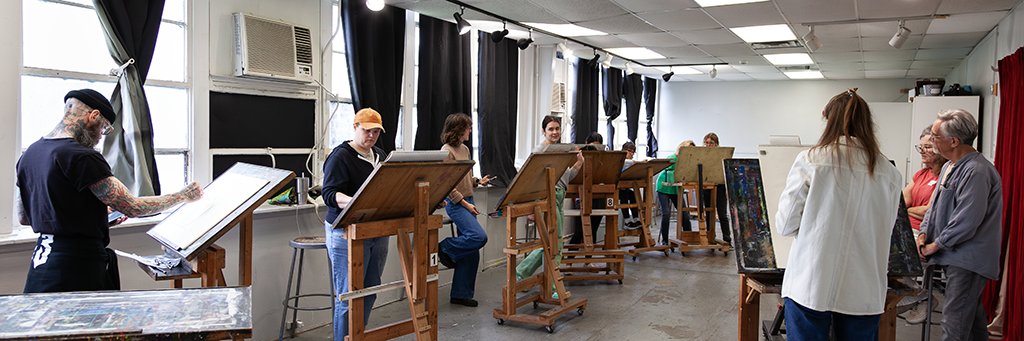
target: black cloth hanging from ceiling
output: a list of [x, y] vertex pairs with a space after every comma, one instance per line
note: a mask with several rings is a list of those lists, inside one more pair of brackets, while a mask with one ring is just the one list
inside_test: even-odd
[[490, 34], [481, 31], [479, 35], [479, 91], [478, 95], [479, 155], [481, 167], [481, 175], [492, 175], [496, 178], [491, 182], [498, 187], [507, 187], [518, 172], [514, 165], [514, 155], [516, 142], [517, 101], [518, 79], [518, 49], [515, 40], [505, 38], [501, 43], [492, 43]]
[[[417, 98], [417, 128], [414, 145], [416, 150], [439, 150], [442, 145], [441, 138], [445, 120], [452, 113], [462, 113], [472, 115], [471, 100], [470, 35], [459, 35], [457, 25], [428, 16], [420, 16], [419, 72]], [[472, 135], [466, 145], [473, 151]]]
[[623, 92], [623, 71], [616, 68], [609, 68], [604, 70], [602, 79], [603, 89], [603, 107], [605, 112], [607, 133], [605, 137], [605, 143], [609, 150], [615, 150], [614, 141], [615, 130], [613, 120], [620, 115], [621, 111]]
[[358, 111], [364, 108], [372, 108], [379, 112], [382, 117], [382, 124], [385, 131], [377, 140], [376, 145], [386, 152], [394, 151], [398, 128], [398, 122], [401, 111], [400, 103], [405, 37], [405, 10], [394, 6], [386, 6], [381, 12], [368, 9], [363, 0], [342, 0], [342, 11], [349, 78], [354, 110]]
[[623, 89], [625, 100], [625, 105], [627, 129], [627, 135], [628, 141], [636, 143], [641, 100], [643, 99], [643, 76], [639, 74], [625, 76]]
[[150, 66], [153, 59], [165, 0], [138, 1], [134, 0], [95, 0], [94, 5], [106, 38], [108, 49], [115, 65], [122, 65], [134, 58], [134, 63], [124, 69], [109, 100], [118, 118], [110, 122], [114, 130], [103, 140], [103, 154], [115, 176], [136, 196], [153, 196], [161, 194], [158, 170], [156, 165], [151, 114], [144, 88]]
[[570, 137], [572, 143], [580, 144], [584, 144], [587, 137], [593, 132], [597, 132], [598, 96], [597, 90], [598, 86], [598, 76], [597, 63], [594, 63], [595, 66], [590, 66], [589, 60], [579, 58], [574, 66], [576, 73], [574, 92], [573, 97], [574, 99], [572, 116], [573, 122]]
[[646, 77], [644, 77], [644, 92], [643, 96], [646, 110], [647, 126], [647, 157], [655, 157], [658, 150], [658, 142], [654, 134], [652, 126], [655, 113], [655, 109], [657, 105], [657, 97], [656, 95], [658, 83], [657, 79]]

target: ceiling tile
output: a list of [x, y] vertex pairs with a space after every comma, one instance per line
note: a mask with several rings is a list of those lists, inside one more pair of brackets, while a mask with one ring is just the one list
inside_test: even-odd
[[627, 41], [640, 46], [648, 47], [659, 46], [663, 47], [668, 46], [680, 46], [689, 45], [688, 43], [669, 33], [661, 32], [657, 33], [625, 34], [617, 35], [620, 39]]
[[811, 54], [812, 59], [819, 63], [842, 63], [857, 62], [861, 61], [863, 57], [861, 52], [842, 52], [838, 53], [817, 53]]
[[941, 0], [857, 0], [857, 8], [861, 19], [869, 19], [922, 16], [935, 14], [935, 10], [939, 7]]
[[961, 61], [961, 59], [954, 59], [950, 60], [919, 60], [913, 61], [911, 68], [916, 69], [943, 68], [952, 68], [957, 66]]
[[994, 12], [974, 13], [950, 15], [945, 18], [938, 18], [933, 20], [927, 30], [927, 34], [959, 33], [968, 32], [990, 32], [1008, 13], [1004, 11]]
[[881, 78], [904, 78], [908, 76], [906, 70], [869, 70], [864, 72], [866, 78], [872, 79]]
[[792, 23], [818, 22], [839, 21], [852, 20], [857, 19], [856, 14], [856, 1], [852, 0], [832, 1], [781, 0], [775, 0], [787, 20]]
[[652, 26], [643, 20], [632, 14], [626, 14], [613, 17], [589, 21], [575, 22], [576, 25], [600, 31], [611, 34], [640, 33], [660, 32], [660, 30]]
[[743, 41], [729, 30], [725, 28], [715, 28], [717, 29], [704, 30], [682, 31], [673, 31], [672, 34], [692, 44], [700, 45], [715, 44], [722, 44], [741, 43]]
[[968, 13], [973, 13], [989, 11], [1009, 10], [1014, 8], [1021, 0], [988, 0], [984, 1], [970, 0], [943, 0], [939, 7], [937, 13], [947, 14]]
[[575, 37], [574, 39], [596, 46], [605, 48], [626, 47], [635, 47], [636, 45], [621, 39], [617, 36], [611, 35], [606, 35], [602, 36], [591, 36]]
[[692, 46], [681, 46], [677, 47], [651, 47], [650, 49], [663, 55], [667, 57], [673, 58], [692, 57], [709, 57], [706, 53]]
[[639, 14], [640, 17], [656, 27], [666, 31], [698, 30], [705, 29], [721, 28], [722, 26], [714, 20], [703, 11], [699, 10], [683, 10], [663, 12]]
[[[861, 50], [860, 42], [860, 38], [847, 38], [825, 39], [818, 37], [822, 44], [822, 47], [812, 53], [842, 52], [853, 52]], [[817, 28], [816, 30], [816, 36], [817, 34]]]
[[769, 54], [775, 54], [798, 53], [807, 53], [806, 48], [802, 47], [795, 47], [791, 48], [778, 48], [760, 49], [756, 49], [755, 52], [762, 55]]
[[710, 16], [716, 19], [723, 25], [730, 28], [752, 26], [779, 24], [787, 24], [786, 20], [780, 13], [773, 2], [772, 1], [761, 2], [724, 6], [709, 7], [704, 9]]
[[696, 46], [700, 49], [713, 56], [724, 56], [735, 57], [748, 56], [753, 57], [758, 55], [749, 46], [744, 43], [737, 43], [735, 44], [707, 45], [702, 45]]
[[888, 70], [901, 69], [905, 70], [911, 68], [912, 61], [884, 61], [880, 62], [864, 62], [864, 70]]
[[817, 64], [820, 70], [824, 72], [831, 71], [860, 71], [865, 69], [864, 64], [859, 62], [851, 62], [847, 63], [819, 63]]
[[[858, 24], [858, 28], [860, 32], [860, 37], [883, 37], [890, 38], [895, 35], [898, 29], [899, 25], [898, 21], [893, 21], [862, 23]], [[912, 34], [925, 34], [932, 20], [930, 18], [925, 20], [910, 20], [906, 21], [904, 27], [911, 30]]]
[[948, 59], [955, 59], [962, 58], [968, 55], [973, 49], [972, 47], [962, 47], [960, 48], [950, 48], [928, 49], [919, 49], [915, 58], [915, 60], [925, 60]]
[[825, 77], [829, 79], [861, 79], [865, 78], [865, 71], [826, 71], [822, 72]]
[[570, 22], [578, 22], [612, 17], [628, 13], [626, 11], [614, 3], [607, 0], [529, 0], [533, 3], [547, 10], [557, 17], [564, 19]]
[[709, 73], [712, 69], [716, 69], [718, 74], [734, 74], [743, 73], [729, 65], [698, 65], [689, 67], [693, 69], [701, 72], [705, 74]]
[[749, 73], [746, 75], [756, 80], [788, 80], [789, 78], [779, 71], [774, 73]]
[[661, 60], [658, 64], [662, 65], [677, 64], [709, 64], [718, 63], [722, 61], [718, 59], [710, 56], [705, 57], [693, 56], [688, 56], [686, 57], [681, 57], [675, 58], [668, 60]]
[[[892, 37], [866, 37], [861, 39], [861, 46], [864, 51], [891, 51], [896, 49], [888, 44]], [[910, 35], [899, 50], [913, 50], [919, 48], [924, 37], [923, 35]]]
[[[754, 79], [748, 75], [740, 73], [726, 74], [719, 73], [715, 79], [726, 81], [750, 81]], [[710, 78], [709, 76], [705, 76], [703, 77]], [[698, 76], [703, 76], [701, 75], [695, 75]], [[689, 76], [691, 75], [686, 75]], [[689, 78], [691, 77], [686, 77]], [[695, 77], [698, 78], [700, 77]]]
[[890, 51], [867, 51], [863, 52], [863, 61], [907, 61], [912, 60], [916, 54], [916, 50], [892, 50]]
[[930, 68], [926, 69], [909, 69], [906, 76], [923, 77], [938, 77], [936, 78], [946, 77], [953, 68]]
[[762, 57], [758, 56], [719, 56], [718, 58], [725, 62], [737, 67], [742, 66], [769, 66], [773, 68], [775, 67]]
[[920, 47], [923, 48], [943, 48], [966, 47], [975, 47], [989, 32], [976, 32], [974, 33], [933, 34], [925, 35]]
[[737, 71], [750, 74], [751, 73], [779, 73], [778, 69], [774, 66], [754, 65], [730, 65]]
[[[529, 0], [504, 0], [502, 1], [490, 1], [475, 3], [473, 5], [484, 10], [501, 15], [520, 22], [530, 22], [560, 24], [569, 23], [565, 20], [561, 19], [542, 8], [534, 4]], [[440, 0], [433, 0], [429, 1], [409, 1], [402, 3], [387, 3], [426, 15], [447, 20], [453, 20], [452, 15], [459, 10], [459, 6]], [[493, 18], [472, 10], [466, 10], [463, 17], [469, 20], [495, 20]]]
[[611, 0], [629, 11], [641, 13], [642, 12], [648, 12], [683, 9], [688, 8], [697, 8], [700, 6], [691, 0]]
[[821, 25], [815, 26], [815, 35], [821, 39], [850, 38], [860, 37], [859, 29], [857, 24], [840, 24], [838, 25]]

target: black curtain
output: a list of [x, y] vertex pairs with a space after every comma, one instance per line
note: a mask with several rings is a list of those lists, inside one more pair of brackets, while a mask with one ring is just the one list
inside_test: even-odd
[[597, 90], [598, 86], [598, 64], [594, 63], [595, 66], [590, 66], [589, 60], [583, 59], [578, 59], [574, 67], [576, 72], [576, 83], [573, 96], [574, 100], [573, 111], [572, 115], [573, 123], [570, 136], [572, 143], [581, 144], [585, 143], [586, 138], [593, 132], [597, 132], [598, 96]]
[[657, 107], [657, 99], [656, 95], [658, 83], [657, 79], [646, 77], [644, 77], [644, 91], [643, 96], [646, 110], [647, 126], [647, 151], [646, 155], [649, 157], [655, 157], [658, 150], [658, 142], [654, 134], [652, 126], [656, 105]]
[[136, 196], [152, 196], [161, 194], [158, 172], [156, 165], [151, 115], [145, 93], [144, 86], [153, 57], [165, 0], [134, 1], [118, 0], [94, 0], [96, 12], [104, 31], [108, 49], [115, 65], [119, 66], [134, 58], [134, 62], [124, 69], [109, 99], [118, 118], [111, 124], [114, 129], [104, 140], [102, 152], [114, 175]]
[[636, 143], [636, 139], [638, 134], [638, 125], [641, 101], [643, 98], [643, 77], [639, 74], [625, 76], [624, 83], [624, 89], [625, 105], [627, 128], [627, 137], [630, 142]]
[[405, 36], [405, 9], [389, 6], [378, 12], [369, 10], [363, 0], [342, 0], [342, 12], [347, 63], [354, 110], [358, 111], [364, 108], [373, 108], [381, 114], [384, 132], [375, 144], [387, 153], [395, 149], [395, 141], [398, 131], [398, 121], [400, 114], [400, 102]]
[[[450, 114], [457, 113], [471, 114], [471, 96], [470, 35], [460, 35], [455, 24], [427, 16], [420, 16], [420, 29], [419, 72], [417, 98], [417, 129], [415, 139], [415, 150], [438, 150], [442, 147], [441, 137], [445, 120]], [[472, 138], [465, 143], [472, 150]]]
[[491, 183], [501, 187], [507, 187], [518, 171], [514, 168], [514, 158], [516, 133], [518, 76], [518, 49], [515, 40], [505, 38], [501, 43], [492, 43], [490, 33], [480, 32], [479, 37], [480, 44], [479, 53], [479, 84], [478, 105], [480, 161], [482, 175], [493, 175], [496, 179]]
[[605, 112], [606, 120], [607, 134], [604, 139], [609, 150], [615, 150], [614, 141], [615, 130], [613, 120], [620, 116], [623, 93], [623, 71], [616, 68], [609, 68], [604, 70], [602, 79], [603, 89], [603, 107]]

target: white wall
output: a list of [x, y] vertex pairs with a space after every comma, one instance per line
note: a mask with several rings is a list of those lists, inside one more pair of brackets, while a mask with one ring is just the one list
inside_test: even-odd
[[1024, 3], [1021, 3], [1005, 18], [998, 25], [946, 78], [946, 85], [957, 83], [971, 86], [973, 94], [982, 96], [981, 101], [981, 121], [982, 137], [980, 143], [983, 155], [994, 161], [999, 112], [999, 96], [992, 96], [991, 85], [999, 82], [998, 74], [990, 68], [998, 66], [998, 60], [1005, 57], [1024, 45]]
[[[0, 125], [0, 160], [14, 160], [20, 152], [20, 144], [17, 132], [20, 125], [20, 79], [22, 51], [21, 34], [22, 28], [21, 1], [2, 1], [0, 5], [0, 16], [3, 20], [0, 24], [0, 32], [7, 32], [0, 36], [0, 46], [15, 47], [2, 50], [0, 54], [0, 81], [0, 103], [6, 103], [5, 110], [0, 110], [0, 121], [6, 122]], [[5, 161], [0, 168], [0, 236], [10, 232], [13, 226], [18, 224], [17, 212], [14, 208], [15, 167], [13, 162]]]
[[[699, 145], [704, 135], [709, 132], [717, 133], [723, 146], [735, 146], [735, 157], [756, 158], [756, 145], [768, 143], [768, 135], [799, 135], [803, 144], [812, 144], [816, 142], [825, 126], [821, 114], [825, 105], [834, 95], [853, 87], [859, 88], [858, 94], [870, 103], [907, 103], [906, 94], [901, 94], [898, 90], [914, 87], [914, 79], [897, 79], [893, 80], [800, 80], [778, 81], [722, 82], [662, 82], [658, 100], [659, 107], [657, 137], [659, 141], [659, 158], [674, 154], [676, 146], [684, 140], [691, 139]], [[886, 117], [876, 117], [877, 124]]]

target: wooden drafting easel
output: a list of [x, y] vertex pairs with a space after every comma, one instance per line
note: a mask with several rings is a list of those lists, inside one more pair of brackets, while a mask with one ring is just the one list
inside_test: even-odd
[[[430, 214], [472, 168], [473, 161], [449, 161], [445, 162], [386, 162], [377, 167], [334, 222], [332, 228], [344, 228], [349, 250], [349, 292], [339, 295], [338, 300], [349, 300], [349, 334], [345, 340], [385, 340], [412, 333], [416, 335], [416, 340], [437, 340], [437, 280], [428, 281], [428, 277], [437, 277], [438, 230], [441, 226], [442, 216]], [[367, 288], [363, 287], [363, 240], [397, 235], [399, 257], [404, 279], [396, 288], [405, 288], [412, 318], [366, 331], [363, 301], [365, 296], [396, 287], [390, 284]]]
[[[710, 197], [712, 201], [717, 200], [717, 191], [714, 184], [725, 184], [725, 177], [722, 165], [723, 160], [732, 157], [734, 147], [694, 147], [680, 146], [677, 152], [677, 161], [675, 169], [675, 186], [679, 186], [677, 205], [677, 239], [670, 239], [670, 245], [677, 247], [684, 253], [693, 249], [706, 249], [719, 250], [725, 253], [732, 249], [730, 244], [716, 240], [715, 236], [716, 204], [705, 207], [700, 189], [710, 190]], [[697, 212], [698, 226], [697, 231], [684, 232], [681, 228], [683, 220], [688, 218], [684, 212]], [[690, 196], [696, 200], [687, 201], [687, 189]], [[696, 206], [683, 205], [685, 203], [696, 203]]]
[[[614, 209], [596, 209], [592, 208], [594, 199], [605, 200], [617, 200], [618, 192], [618, 183], [626, 153], [622, 151], [583, 151], [584, 165], [578, 175], [570, 182], [566, 191], [566, 198], [579, 197], [581, 210], [566, 210], [566, 216], [579, 216], [582, 223], [580, 227], [583, 233], [583, 244], [566, 244], [565, 249], [570, 251], [563, 251], [562, 262], [568, 264], [560, 269], [567, 274], [564, 280], [618, 280], [620, 285], [624, 277], [624, 259], [625, 251], [618, 249], [617, 238], [618, 211]], [[604, 245], [595, 245], [592, 234], [591, 216], [606, 216]], [[576, 267], [570, 266], [576, 264], [595, 264], [603, 262], [604, 266]], [[586, 274], [576, 276], [577, 272]]]
[[619, 244], [620, 247], [632, 246], [635, 248], [626, 250], [626, 253], [632, 256], [634, 261], [641, 252], [662, 251], [668, 256], [670, 245], [657, 245], [656, 240], [651, 236], [650, 229], [653, 220], [652, 213], [655, 202], [654, 188], [655, 174], [672, 165], [675, 161], [664, 159], [653, 159], [636, 163], [622, 171], [619, 177], [618, 189], [632, 189], [636, 200], [635, 204], [620, 204], [617, 190], [614, 208], [619, 209], [638, 208], [641, 222], [641, 228], [634, 230], [624, 230], [616, 237], [631, 236], [639, 236], [639, 241]]
[[225, 250], [214, 243], [235, 225], [239, 225], [239, 246], [238, 281], [240, 286], [252, 286], [252, 259], [253, 213], [257, 207], [283, 188], [296, 176], [290, 171], [238, 162], [222, 174], [236, 174], [268, 181], [265, 185], [188, 247], [180, 248], [159, 233], [157, 228], [150, 229], [147, 233], [162, 244], [167, 253], [178, 257], [188, 264], [189, 268], [177, 268], [167, 273], [160, 273], [143, 264], [139, 263], [140, 268], [155, 280], [172, 280], [172, 288], [183, 288], [183, 279], [194, 278], [201, 278], [201, 287], [227, 286], [222, 270], [226, 267], [226, 257]]
[[[567, 168], [575, 162], [577, 156], [573, 153], [533, 153], [513, 180], [508, 189], [495, 208], [506, 218], [506, 246], [503, 250], [507, 260], [507, 277], [506, 284], [502, 289], [502, 306], [493, 310], [493, 316], [501, 325], [507, 320], [544, 325], [549, 333], [553, 332], [553, 323], [555, 319], [573, 309], [582, 314], [588, 303], [587, 299], [571, 297], [571, 293], [566, 291], [560, 271], [555, 267], [559, 241], [562, 237], [557, 235], [557, 205], [563, 204], [555, 201], [555, 186], [558, 179]], [[539, 248], [543, 250], [543, 272], [521, 280], [517, 280], [516, 272], [517, 256]], [[534, 215], [540, 239], [521, 244], [516, 237], [517, 227], [517, 218], [529, 216]], [[517, 313], [517, 309], [532, 302], [535, 309], [542, 303], [557, 306], [538, 315]], [[539, 292], [532, 292], [522, 298], [517, 298], [517, 293], [539, 285]], [[558, 298], [553, 298], [552, 286], [554, 286]]]

